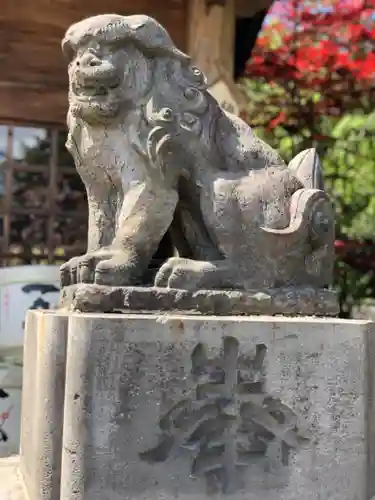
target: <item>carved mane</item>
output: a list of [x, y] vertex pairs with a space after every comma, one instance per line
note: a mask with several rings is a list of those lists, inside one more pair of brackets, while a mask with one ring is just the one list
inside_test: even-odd
[[[137, 87], [138, 81], [145, 90], [142, 95], [137, 95], [136, 106], [144, 114], [144, 118], [153, 128], [158, 127], [158, 139], [153, 152], [148, 152], [155, 157], [161, 152], [160, 144], [167, 145], [166, 137], [177, 142], [182, 149], [188, 144], [193, 145], [190, 152], [198, 154], [219, 170], [244, 171], [254, 168], [263, 168], [268, 165], [286, 166], [277, 152], [255, 137], [250, 127], [239, 118], [221, 109], [218, 103], [208, 92], [206, 78], [202, 71], [191, 64], [190, 57], [177, 49], [166, 30], [154, 19], [145, 15], [124, 16], [108, 14], [87, 19], [73, 25], [67, 32], [62, 43], [63, 50], [70, 58], [80, 43], [91, 37], [121, 46], [126, 50], [133, 46], [144, 55], [149, 64], [148, 68], [135, 64], [130, 56], [123, 73], [132, 75], [133, 87]], [[70, 113], [74, 115], [73, 107]]]

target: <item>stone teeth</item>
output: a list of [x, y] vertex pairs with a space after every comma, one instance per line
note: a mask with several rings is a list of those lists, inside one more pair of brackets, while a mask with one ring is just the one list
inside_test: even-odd
[[98, 90], [94, 87], [84, 87], [80, 90], [84, 93], [91, 95], [95, 95], [97, 91]]
[[108, 89], [104, 86], [98, 86], [100, 87], [92, 86], [82, 86], [77, 88], [77, 93], [81, 94], [82, 95], [94, 96], [101, 95], [107, 95], [108, 93]]
[[99, 87], [97, 90], [97, 95], [107, 95], [108, 93], [107, 89], [104, 87]]

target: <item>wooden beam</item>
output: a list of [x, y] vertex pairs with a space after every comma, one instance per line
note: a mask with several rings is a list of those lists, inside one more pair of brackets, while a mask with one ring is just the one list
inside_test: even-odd
[[226, 0], [224, 5], [215, 4], [208, 8], [205, 0], [190, 0], [189, 5], [188, 46], [188, 51], [191, 56], [194, 63], [206, 74], [209, 84], [219, 78], [222, 67], [229, 74], [233, 74], [233, 60], [235, 36], [235, 0]]
[[[61, 52], [61, 38], [70, 24], [88, 16], [103, 13], [103, 2], [99, 0], [33, 0], [31, 5], [29, 0], [1, 0], [0, 19], [0, 61], [1, 65], [0, 84], [0, 120], [15, 123], [64, 124], [67, 107], [68, 81], [67, 74], [67, 64]], [[187, 0], [166, 0], [162, 3], [151, 0], [139, 0], [135, 3], [130, 0], [106, 0], [104, 11], [126, 15], [145, 13], [155, 18], [166, 27], [177, 46], [186, 52], [187, 28]]]
[[236, 114], [240, 114], [246, 103], [244, 96], [234, 83], [235, 31], [236, 18], [235, 9], [235, 0], [227, 0], [221, 5], [215, 4], [207, 9], [206, 0], [190, 0], [188, 42], [189, 51], [193, 61], [206, 75], [210, 92], [218, 101], [221, 106]]
[[68, 93], [67, 89], [57, 90], [32, 86], [29, 88], [26, 83], [23, 85], [6, 85], [4, 81], [0, 91], [0, 122], [10, 123], [49, 124], [64, 125], [66, 121], [66, 116], [68, 105]]

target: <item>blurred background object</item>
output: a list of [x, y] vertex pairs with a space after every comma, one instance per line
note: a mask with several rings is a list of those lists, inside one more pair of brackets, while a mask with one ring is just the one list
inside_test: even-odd
[[269, 11], [247, 64], [241, 87], [246, 94], [248, 106], [244, 117], [266, 141], [276, 147], [287, 161], [304, 148], [317, 147], [323, 165], [326, 187], [335, 203], [337, 222], [336, 250], [337, 254], [335, 283], [340, 299], [341, 317], [351, 318], [353, 308], [375, 297], [375, 248], [374, 244], [375, 226], [375, 18], [375, 0], [277, 0]]
[[18, 451], [18, 446], [20, 435], [20, 414], [21, 402], [24, 323], [27, 310], [40, 308], [51, 309], [58, 304], [59, 296], [59, 265], [32, 265], [0, 268], [0, 457], [8, 455]]

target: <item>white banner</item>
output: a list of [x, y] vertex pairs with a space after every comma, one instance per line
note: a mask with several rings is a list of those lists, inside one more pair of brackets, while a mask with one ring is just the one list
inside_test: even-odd
[[0, 268], [0, 351], [6, 347], [23, 345], [23, 336], [25, 316], [28, 309], [48, 309], [57, 305], [59, 300], [59, 266], [37, 265], [32, 265], [28, 266], [20, 266], [4, 268]]
[[59, 266], [35, 265], [31, 266], [23, 266], [0, 268], [0, 457], [8, 456], [18, 452], [20, 436], [21, 395], [22, 383], [22, 353], [24, 333], [24, 325], [26, 312], [30, 309], [49, 309], [58, 305], [59, 295]]

